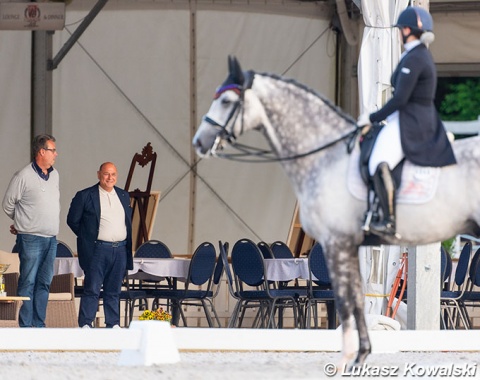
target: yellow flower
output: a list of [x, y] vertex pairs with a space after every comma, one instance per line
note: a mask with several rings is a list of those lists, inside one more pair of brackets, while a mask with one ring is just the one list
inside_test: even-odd
[[165, 321], [170, 322], [172, 318], [171, 314], [170, 314], [162, 309], [164, 308], [160, 308], [154, 311], [146, 310], [139, 316], [139, 320], [154, 320]]

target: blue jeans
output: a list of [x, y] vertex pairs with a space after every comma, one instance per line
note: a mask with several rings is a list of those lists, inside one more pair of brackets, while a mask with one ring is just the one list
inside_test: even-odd
[[53, 277], [54, 269], [54, 261], [56, 256], [57, 244], [56, 237], [44, 237], [28, 234], [18, 234], [16, 241], [19, 254], [20, 266], [20, 274], [18, 284], [18, 295], [29, 297], [30, 301], [24, 301], [19, 314], [19, 323], [20, 327], [45, 327], [45, 321], [50, 285]]
[[103, 245], [95, 244], [94, 254], [90, 263], [85, 271], [84, 286], [84, 292], [80, 302], [80, 306], [78, 322], [80, 327], [87, 325], [91, 325], [95, 318], [98, 308], [100, 292], [103, 288], [103, 305], [106, 327], [109, 328], [120, 324], [120, 296], [122, 284], [126, 272], [127, 258], [125, 246], [117, 247], [110, 247]]

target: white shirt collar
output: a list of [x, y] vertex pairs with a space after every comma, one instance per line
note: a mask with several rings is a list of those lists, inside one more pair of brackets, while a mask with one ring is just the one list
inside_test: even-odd
[[413, 40], [404, 44], [404, 50], [401, 55], [400, 58], [400, 60], [402, 60], [404, 56], [408, 54], [411, 50], [420, 44], [421, 44], [421, 41], [417, 39], [416, 39], [414, 40]]
[[104, 189], [99, 185], [98, 186], [99, 190], [101, 194], [107, 195], [116, 194], [116, 192], [114, 188], [113, 188], [111, 192], [109, 192]]
[[422, 43], [421, 42], [421, 41], [417, 39], [413, 40], [404, 44], [405, 51], [407, 52], [411, 50], [415, 47]]

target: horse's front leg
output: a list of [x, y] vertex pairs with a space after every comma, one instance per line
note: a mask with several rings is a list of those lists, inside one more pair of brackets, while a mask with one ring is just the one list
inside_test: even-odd
[[351, 278], [352, 294], [354, 302], [353, 312], [358, 332], [359, 344], [359, 348], [354, 365], [359, 365], [363, 364], [366, 358], [371, 352], [371, 345], [365, 318], [364, 307], [365, 297], [364, 297], [362, 280], [360, 270], [358, 254], [358, 248], [351, 260]]
[[355, 357], [355, 336], [354, 329], [352, 325], [353, 308], [354, 304], [352, 295], [352, 291], [350, 275], [350, 268], [351, 254], [336, 245], [327, 246], [325, 251], [331, 279], [335, 295], [335, 303], [338, 314], [339, 320], [342, 326], [342, 356], [337, 368], [341, 370], [351, 363]]
[[[371, 347], [364, 315], [364, 303], [361, 279], [358, 260], [358, 251], [356, 247], [349, 249], [341, 248], [337, 247], [330, 247], [327, 252], [327, 258], [330, 275], [335, 292], [335, 300], [337, 309], [342, 327], [342, 357], [339, 365], [339, 369], [344, 369], [353, 362], [353, 365], [358, 365], [363, 363], [365, 359], [371, 351]], [[354, 316], [357, 327], [359, 339], [359, 349], [357, 354], [355, 341], [357, 340], [353, 323]]]

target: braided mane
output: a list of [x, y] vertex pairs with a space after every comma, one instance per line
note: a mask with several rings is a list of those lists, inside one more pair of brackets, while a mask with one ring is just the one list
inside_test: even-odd
[[281, 76], [277, 74], [268, 73], [264, 72], [256, 72], [256, 74], [267, 77], [290, 84], [308, 93], [317, 97], [342, 118], [347, 121], [352, 123], [356, 122], [354, 118], [350, 115], [344, 111], [338, 106], [336, 105], [322, 94], [304, 84], [301, 83], [291, 78], [286, 78]]

